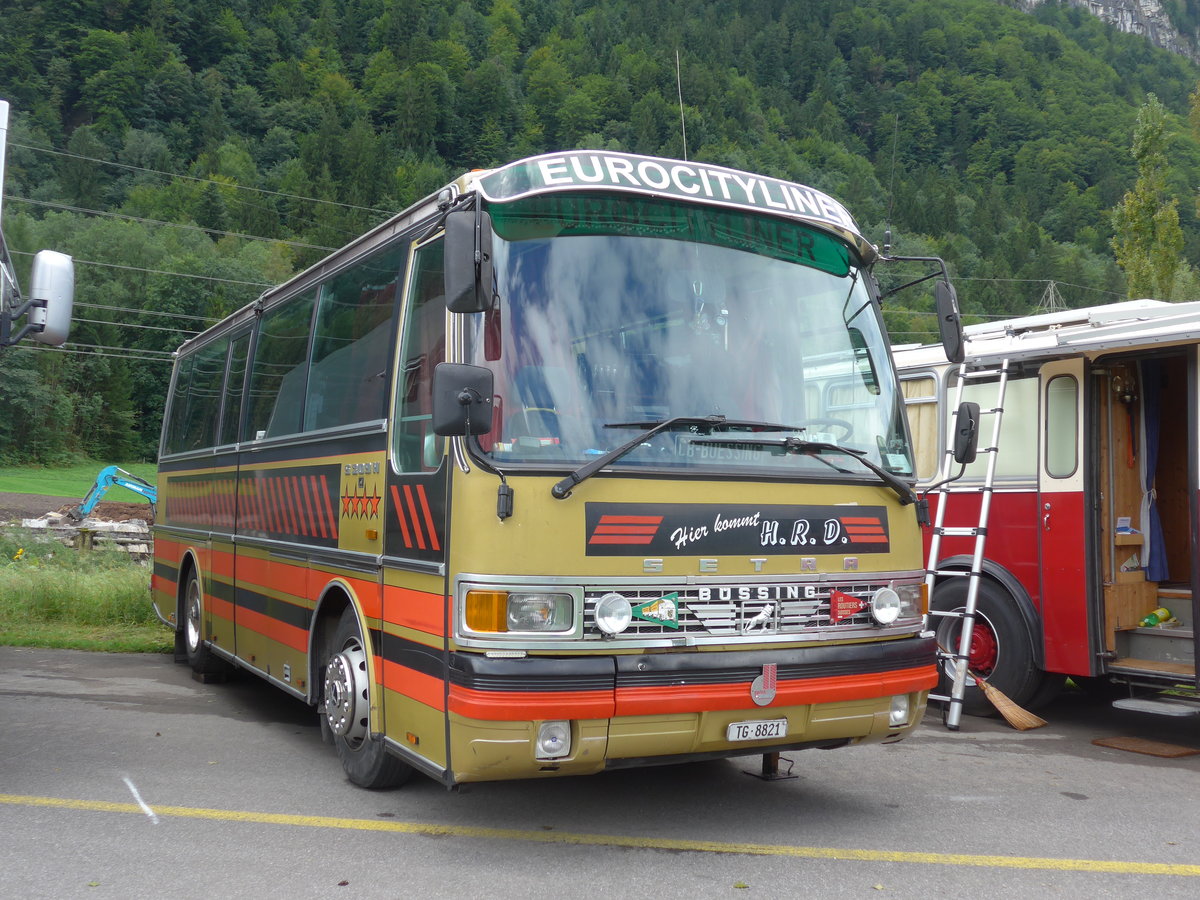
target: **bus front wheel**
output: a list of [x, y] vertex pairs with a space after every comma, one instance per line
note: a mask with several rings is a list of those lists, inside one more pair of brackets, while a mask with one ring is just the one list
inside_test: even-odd
[[388, 752], [381, 741], [372, 739], [370, 725], [370, 688], [366, 649], [353, 608], [348, 607], [343, 613], [334, 633], [325, 667], [322, 701], [319, 711], [322, 718], [322, 730], [330, 735], [338, 756], [350, 781], [362, 787], [374, 789], [393, 787], [403, 783], [411, 773], [411, 767]]
[[[1043, 686], [1043, 673], [1036, 663], [1033, 647], [1020, 612], [1007, 592], [993, 582], [982, 579], [978, 587], [976, 615], [970, 643], [968, 669], [1022, 707], [1028, 705]], [[932, 610], [958, 612], [964, 611], [969, 584], [967, 578], [956, 578], [936, 586], [931, 604]], [[936, 635], [939, 647], [950, 653], [958, 653], [962, 619], [950, 616], [935, 616]], [[984, 716], [995, 715], [997, 711], [969, 675], [963, 701], [963, 711], [969, 715]], [[951, 692], [954, 663], [947, 658], [941, 666], [939, 692], [948, 696]]]

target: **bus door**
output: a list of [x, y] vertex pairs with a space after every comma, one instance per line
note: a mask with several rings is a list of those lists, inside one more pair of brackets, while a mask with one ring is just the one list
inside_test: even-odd
[[[408, 742], [401, 747], [427, 762], [426, 771], [436, 777], [449, 765], [446, 742], [447, 636], [452, 633], [445, 575], [449, 552], [446, 513], [449, 464], [443, 454], [445, 441], [434, 434], [432, 426], [432, 379], [435, 366], [445, 360], [447, 310], [444, 297], [442, 239], [436, 238], [416, 248], [402, 310], [391, 423], [384, 546], [383, 630], [381, 644], [384, 718], [387, 732]], [[421, 761], [407, 756], [408, 761], [421, 766]]]
[[1067, 359], [1048, 362], [1040, 368], [1038, 499], [1040, 566], [1040, 604], [1045, 645], [1045, 669], [1056, 672], [1091, 673], [1093, 669], [1092, 643], [1088, 635], [1089, 583], [1092, 577], [1087, 565], [1089, 547], [1094, 545], [1086, 533], [1092, 521], [1086, 509], [1084, 461], [1084, 359]]

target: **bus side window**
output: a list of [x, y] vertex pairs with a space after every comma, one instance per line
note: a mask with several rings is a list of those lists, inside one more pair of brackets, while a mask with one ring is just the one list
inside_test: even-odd
[[403, 275], [404, 247], [393, 246], [349, 268], [324, 285], [321, 291], [304, 423], [306, 431], [383, 418], [386, 391], [388, 360], [397, 287]]
[[1067, 375], [1051, 377], [1046, 387], [1046, 401], [1047, 405], [1045, 465], [1047, 474], [1055, 478], [1065, 478], [1074, 474], [1077, 466], [1077, 443], [1078, 423], [1077, 418], [1078, 386], [1074, 377]]
[[249, 351], [250, 334], [246, 333], [235, 339], [232, 343], [227, 377], [224, 390], [225, 395], [219, 443], [226, 444], [237, 442], [239, 438], [239, 428], [241, 417], [242, 397]]
[[909, 420], [916, 459], [916, 475], [920, 481], [929, 481], [937, 474], [939, 463], [937, 382], [931, 374], [916, 377], [902, 378], [901, 387]]
[[184, 448], [183, 429], [186, 413], [194, 355], [189, 355], [179, 360], [170, 401], [165, 413], [166, 426], [161, 451], [164, 455], [179, 452]]
[[259, 324], [259, 333], [251, 373], [246, 439], [255, 440], [299, 431], [304, 398], [307, 387], [307, 360], [312, 314], [316, 293], [315, 289], [289, 299], [265, 313]]
[[442, 439], [433, 435], [431, 387], [434, 367], [445, 359], [445, 316], [443, 265], [443, 243], [437, 239], [416, 252], [413, 275], [405, 308], [398, 368], [397, 406], [393, 427], [393, 452], [399, 472], [431, 471], [440, 465]]
[[187, 451], [212, 447], [216, 442], [216, 428], [220, 408], [222, 387], [225, 375], [226, 359], [229, 344], [228, 340], [218, 340], [201, 348], [194, 354], [186, 416], [182, 423], [179, 451]]

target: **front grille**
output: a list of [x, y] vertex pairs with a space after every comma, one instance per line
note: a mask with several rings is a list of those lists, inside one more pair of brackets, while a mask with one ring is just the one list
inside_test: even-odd
[[[833, 636], [834, 632], [855, 630], [873, 624], [869, 606], [871, 595], [887, 583], [835, 584], [734, 585], [688, 586], [672, 590], [617, 587], [585, 591], [585, 637], [598, 640], [601, 636], [595, 626], [595, 607], [601, 598], [612, 592], [622, 595], [635, 607], [668, 598], [675, 605], [678, 627], [674, 628], [662, 623], [635, 618], [619, 639], [691, 636], [719, 637], [793, 635]], [[864, 605], [862, 610], [832, 622], [831, 594], [835, 590], [861, 600]]]

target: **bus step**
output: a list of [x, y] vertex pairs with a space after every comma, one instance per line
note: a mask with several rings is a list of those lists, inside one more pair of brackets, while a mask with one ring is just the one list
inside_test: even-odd
[[1131, 697], [1118, 699], [1112, 703], [1113, 708], [1125, 709], [1154, 714], [1180, 717], [1200, 715], [1200, 701], [1188, 700], [1180, 698], [1168, 699]]

